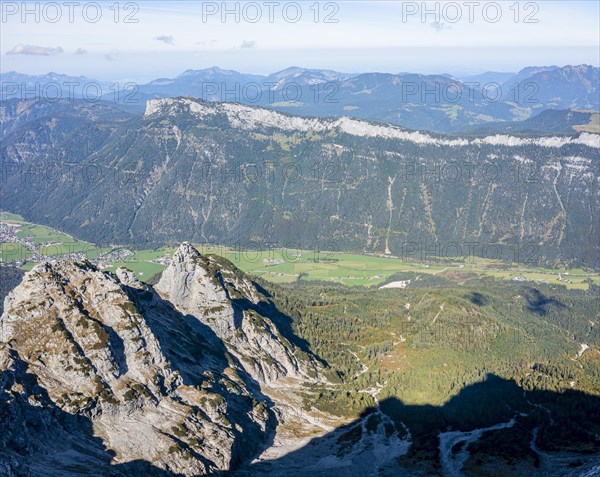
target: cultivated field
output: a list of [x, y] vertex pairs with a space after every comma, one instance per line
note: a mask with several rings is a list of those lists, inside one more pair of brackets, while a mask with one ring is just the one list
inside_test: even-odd
[[[538, 281], [564, 285], [568, 288], [585, 289], [589, 288], [589, 280], [600, 286], [600, 274], [589, 270], [575, 269], [547, 269], [506, 263], [474, 257], [463, 260], [424, 263], [383, 256], [334, 252], [281, 249], [259, 250], [240, 250], [218, 245], [196, 244], [201, 253], [224, 256], [240, 269], [275, 283], [290, 283], [300, 280], [323, 281], [351, 286], [379, 286], [391, 279], [406, 280], [416, 280], [433, 276], [448, 279], [456, 283], [465, 283], [473, 279], [489, 277], [500, 280], [513, 280], [529, 282]], [[171, 247], [143, 250], [131, 250], [118, 246], [100, 248], [90, 243], [79, 241], [66, 234], [48, 227], [26, 222], [18, 214], [0, 213], [0, 225], [3, 234], [0, 240], [0, 256], [3, 264], [15, 264], [23, 269], [30, 269], [37, 261], [57, 259], [89, 259], [105, 270], [113, 271], [120, 266], [130, 268], [143, 282], [148, 280], [165, 268], [168, 259], [175, 249]]]

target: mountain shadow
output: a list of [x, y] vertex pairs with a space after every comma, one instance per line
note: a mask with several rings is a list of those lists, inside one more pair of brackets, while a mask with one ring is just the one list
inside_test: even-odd
[[523, 292], [524, 297], [527, 302], [527, 309], [541, 316], [545, 316], [550, 312], [549, 307], [552, 306], [559, 308], [565, 308], [565, 305], [559, 301], [555, 299], [547, 297], [539, 290], [534, 288], [525, 288]]
[[22, 280], [25, 272], [15, 267], [7, 266], [0, 264], [0, 315], [3, 313], [4, 299], [12, 289], [14, 289]]
[[[442, 406], [407, 404], [396, 398], [385, 398], [375, 407], [364, 409], [359, 418], [309, 442], [304, 446], [276, 459], [249, 463], [237, 470], [213, 473], [211, 477], [284, 476], [328, 477], [477, 476], [595, 476], [600, 467], [600, 397], [571, 390], [557, 392], [536, 390], [527, 391], [514, 382], [490, 374], [482, 381], [466, 387]], [[178, 473], [156, 467], [149, 462], [141, 461], [114, 464], [115, 455], [94, 433], [91, 416], [68, 414], [55, 405], [15, 351], [10, 351], [15, 367], [0, 371], [0, 476], [97, 476], [124, 477], [145, 475], [152, 477], [182, 477]]]
[[488, 374], [483, 381], [467, 386], [442, 406], [408, 404], [392, 397], [381, 401], [376, 407], [365, 409], [358, 419], [327, 434], [313, 439], [304, 446], [276, 459], [255, 462], [232, 474], [237, 477], [258, 476], [354, 477], [451, 476], [559, 476], [600, 475], [600, 397], [571, 390], [562, 392], [544, 391], [527, 391], [514, 381]]
[[468, 295], [468, 299], [474, 304], [478, 306], [484, 306], [486, 305], [488, 301], [486, 297], [482, 294], [478, 292], [473, 291]]

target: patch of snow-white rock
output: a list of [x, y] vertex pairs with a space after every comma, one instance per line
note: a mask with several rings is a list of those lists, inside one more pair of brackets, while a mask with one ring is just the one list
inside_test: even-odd
[[533, 145], [548, 148], [560, 148], [569, 144], [579, 144], [600, 150], [600, 134], [582, 133], [577, 137], [557, 137], [525, 138], [499, 134], [476, 139], [435, 137], [429, 134], [416, 131], [409, 131], [397, 126], [385, 124], [377, 124], [362, 120], [346, 117], [335, 119], [315, 118], [287, 115], [268, 109], [243, 105], [236, 103], [209, 103], [186, 98], [148, 99], [144, 115], [151, 116], [158, 113], [175, 115], [183, 107], [201, 119], [219, 114], [225, 114], [232, 127], [249, 130], [259, 127], [266, 127], [289, 131], [305, 132], [309, 131], [320, 132], [340, 131], [350, 135], [362, 137], [375, 137], [410, 142], [423, 145], [452, 146], [457, 147], [473, 145], [488, 145], [514, 147]]

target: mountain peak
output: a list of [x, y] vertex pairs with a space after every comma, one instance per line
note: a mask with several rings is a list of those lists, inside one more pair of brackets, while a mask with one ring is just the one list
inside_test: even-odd
[[295, 66], [291, 66], [281, 70], [274, 73], [273, 72], [273, 76], [287, 76], [300, 73], [307, 71], [308, 71], [308, 69], [301, 67]]
[[206, 68], [205, 71], [213, 72], [218, 73], [227, 73], [236, 72], [233, 70], [228, 70], [221, 68], [217, 66], [211, 66], [213, 67]]
[[177, 75], [176, 79], [180, 79], [190, 77], [209, 74], [210, 75], [216, 74], [225, 75], [236, 75], [241, 74], [234, 70], [227, 70], [216, 66], [213, 66], [208, 68], [202, 69], [190, 69], [186, 70], [178, 76]]
[[173, 261], [177, 263], [190, 262], [195, 261], [201, 257], [201, 253], [188, 242], [183, 242], [176, 251], [173, 256]]
[[272, 318], [281, 319], [281, 314], [267, 297], [262, 294], [252, 280], [226, 259], [201, 254], [189, 243], [183, 242], [173, 256], [173, 260], [163, 272], [155, 288], [162, 298], [170, 303], [183, 315], [193, 317], [204, 330], [207, 339], [215, 341], [215, 337], [224, 342], [229, 352], [240, 359], [247, 372], [260, 383], [271, 383], [284, 376], [306, 379], [308, 369], [316, 367], [309, 356], [299, 356], [299, 351], [281, 331]]
[[[88, 463], [90, 468], [103, 469], [110, 460], [99, 455], [98, 438], [106, 443], [107, 449], [124, 462], [149, 460], [160, 468], [186, 477], [209, 474], [232, 467], [232, 463], [253, 455], [264, 438], [268, 413], [254, 411], [262, 397], [252, 398], [241, 367], [228, 360], [223, 346], [209, 346], [199, 330], [190, 325], [187, 319], [148, 287], [137, 289], [127, 286], [130, 276], [125, 269], [118, 269], [118, 278], [87, 263], [54, 262], [37, 265], [7, 297], [5, 311], [0, 318], [0, 396], [25, 388], [7, 385], [6, 370], [13, 382], [31, 386], [14, 399], [13, 419], [0, 419], [0, 437], [30, 443], [11, 465], [26, 466], [30, 463], [56, 471], [44, 474], [53, 477], [73, 474], [58, 461], [48, 458], [72, 448], [73, 459]], [[12, 424], [36, 418], [43, 406], [52, 410], [34, 430]], [[65, 426], [59, 415], [78, 417], [76, 425]], [[84, 436], [82, 424], [86, 419], [93, 423], [94, 432]], [[250, 442], [241, 446], [236, 442], [241, 432], [250, 435]], [[236, 376], [236, 385], [229, 376]], [[18, 474], [33, 475], [25, 471]]]

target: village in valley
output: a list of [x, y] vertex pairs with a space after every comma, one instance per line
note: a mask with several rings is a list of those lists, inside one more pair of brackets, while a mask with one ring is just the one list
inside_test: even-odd
[[89, 260], [101, 269], [110, 268], [112, 263], [127, 261], [128, 257], [132, 256], [133, 252], [125, 248], [117, 247], [97, 247], [91, 244], [77, 240], [66, 234], [48, 227], [30, 223], [25, 221], [18, 215], [1, 212], [0, 217], [0, 265], [5, 266], [11, 266], [29, 270], [36, 263], [59, 260], [74, 261]]

